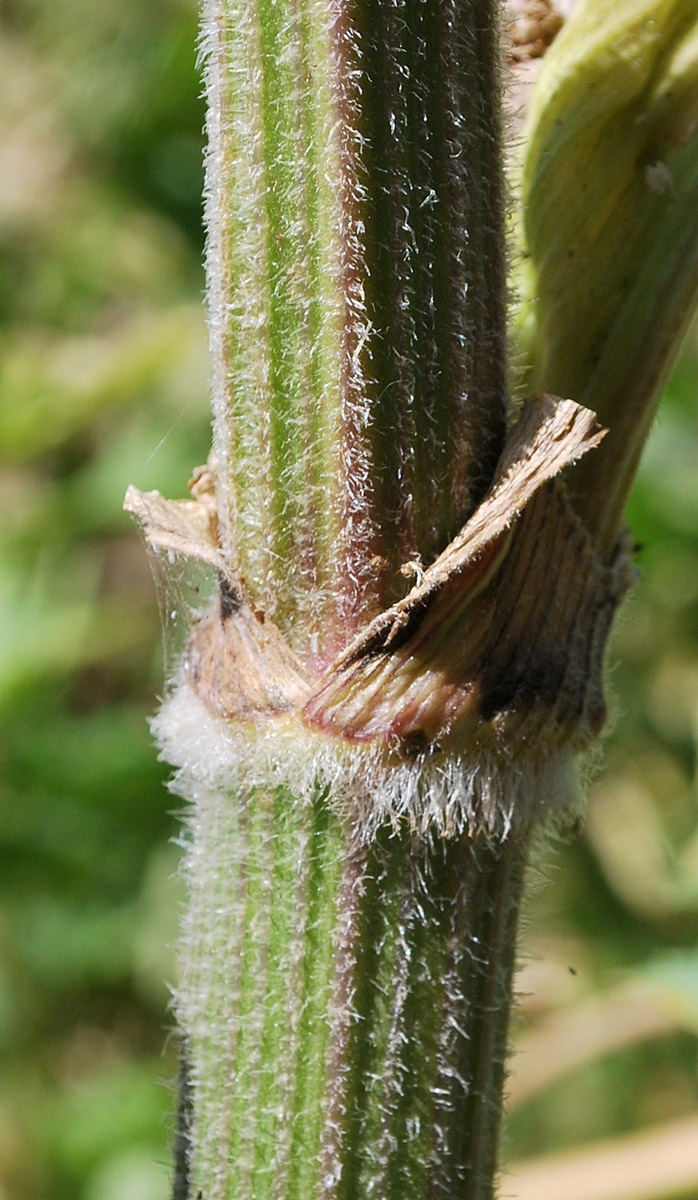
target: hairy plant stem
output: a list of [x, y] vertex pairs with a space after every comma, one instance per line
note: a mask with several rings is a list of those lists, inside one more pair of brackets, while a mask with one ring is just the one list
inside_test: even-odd
[[335, 816], [321, 794], [303, 808], [282, 792], [250, 795], [247, 802], [217, 793], [199, 796], [196, 837], [188, 859], [190, 896], [179, 1003], [192, 1068], [195, 1153], [191, 1167], [192, 1185], [212, 1200], [231, 1197], [354, 1198], [458, 1197], [483, 1200], [493, 1194], [517, 917], [527, 845], [527, 831], [518, 827], [504, 843], [468, 836], [451, 838], [382, 833], [371, 843], [358, 842], [348, 822]]
[[222, 544], [256, 599], [306, 661], [327, 662], [366, 620], [406, 591], [403, 563], [433, 558], [455, 534], [488, 486], [503, 444], [506, 416], [506, 301], [497, 0], [205, 0], [204, 44], [209, 112], [207, 191], [209, 304], [214, 376], [215, 445]]
[[[524, 178], [529, 293], [541, 299], [522, 339], [530, 378], [571, 398], [534, 394], [507, 431], [505, 260], [497, 0], [204, 0], [203, 41], [208, 102], [207, 260], [213, 375], [214, 442], [211, 472], [197, 472], [190, 503], [130, 492], [126, 504], [142, 520], [154, 555], [206, 564], [216, 583], [212, 605], [196, 615], [177, 677], [155, 725], [163, 753], [180, 770], [174, 786], [190, 801], [184, 854], [188, 886], [177, 1008], [185, 1050], [175, 1200], [491, 1200], [494, 1190], [517, 919], [531, 830], [551, 812], [569, 816], [573, 757], [596, 737], [604, 721], [603, 656], [613, 614], [633, 575], [618, 513], [664, 370], [696, 289], [695, 20], [678, 0], [618, 0], [582, 0], [552, 49], [549, 95], [534, 118]], [[557, 475], [603, 439], [593, 413], [575, 402], [589, 393], [611, 428], [605, 453], [571, 473], [576, 513]], [[583, 198], [587, 159], [595, 206]], [[570, 283], [570, 251], [581, 265]]]
[[[207, 223], [218, 543], [228, 580], [219, 608], [222, 637], [239, 619], [242, 580], [252, 623], [272, 620], [299, 661], [294, 680], [324, 668], [371, 619], [409, 590], [402, 564], [433, 561], [472, 513], [492, 481], [504, 440], [507, 410], [505, 263], [497, 0], [204, 0], [203, 40], [208, 98]], [[193, 802], [186, 864], [190, 897], [182, 946], [178, 1011], [189, 1063], [183, 1137], [191, 1146], [176, 1186], [211, 1200], [424, 1200], [439, 1197], [486, 1200], [493, 1192], [517, 921], [531, 808], [486, 820], [476, 813], [449, 832], [414, 820], [365, 831], [372, 786], [356, 809], [319, 784], [297, 791], [249, 781], [233, 792], [188, 741], [176, 704], [159, 722], [167, 753], [182, 769], [179, 786]], [[217, 654], [202, 648], [208, 626], [197, 640], [197, 689]]]

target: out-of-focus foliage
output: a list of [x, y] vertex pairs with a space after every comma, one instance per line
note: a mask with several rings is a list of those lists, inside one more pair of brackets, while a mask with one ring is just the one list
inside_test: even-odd
[[0, 559], [0, 1193], [1, 1200], [158, 1200], [168, 1194], [174, 1050], [166, 1042], [171, 952], [177, 925], [176, 823], [145, 723], [162, 682], [159, 623], [152, 582], [142, 547], [120, 504], [129, 481], [181, 495], [192, 466], [206, 457], [208, 436], [205, 333], [201, 305], [201, 131], [203, 116], [195, 67], [195, 3], [160, 0], [9, 0], [0, 17], [0, 348], [0, 493], [2, 500]]
[[[164, 789], [165, 769], [155, 761], [145, 720], [162, 682], [157, 611], [144, 551], [119, 506], [128, 483], [182, 495], [191, 467], [206, 457], [208, 434], [205, 334], [201, 309], [200, 157], [202, 114], [194, 65], [195, 0], [7, 0], [0, 18], [0, 345], [0, 496], [0, 722], [0, 1200], [162, 1200], [167, 1195], [175, 1065], [167, 1006], [177, 914], [175, 803]], [[514, 1159], [665, 1124], [696, 1111], [698, 1030], [698, 824], [695, 801], [698, 710], [698, 337], [691, 336], [647, 452], [631, 511], [644, 577], [618, 625], [611, 678], [619, 714], [592, 792], [587, 830], [543, 871], [551, 880], [530, 902], [524, 1012], [517, 1034], [527, 1044], [513, 1081], [507, 1152]]]

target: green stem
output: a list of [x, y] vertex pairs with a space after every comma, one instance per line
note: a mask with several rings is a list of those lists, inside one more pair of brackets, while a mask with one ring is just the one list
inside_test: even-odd
[[209, 301], [214, 369], [215, 447], [219, 462], [219, 502], [224, 549], [260, 604], [308, 661], [324, 662], [368, 619], [407, 589], [399, 567], [414, 558], [432, 559], [455, 534], [490, 482], [503, 443], [506, 413], [504, 201], [500, 162], [498, 0], [205, 0], [204, 21], [209, 120], [208, 172]]
[[[552, 48], [551, 84], [529, 147], [525, 177], [531, 293], [540, 297], [527, 346], [530, 378], [559, 395], [592, 400], [611, 433], [571, 479], [586, 528], [553, 476], [599, 439], [587, 411], [543, 395], [527, 404], [500, 459], [507, 417], [504, 210], [501, 177], [498, 0], [203, 0], [209, 121], [207, 224], [217, 512], [200, 476], [193, 506], [131, 495], [156, 551], [192, 556], [214, 568], [221, 584], [217, 602], [195, 621], [181, 673], [157, 723], [161, 744], [192, 804], [178, 1011], [191, 1070], [181, 1132], [191, 1148], [176, 1185], [206, 1200], [492, 1200], [518, 911], [531, 826], [551, 811], [569, 812], [569, 765], [603, 723], [602, 660], [610, 619], [631, 577], [624, 540], [616, 543], [619, 508], [651, 414], [651, 401], [696, 285], [696, 30], [682, 0], [583, 0]], [[428, 570], [410, 594], [401, 568], [421, 556]], [[558, 81], [553, 66], [570, 52], [574, 66]], [[662, 41], [647, 13], [665, 22]]]
[[[359, 844], [345, 822], [333, 814], [324, 795], [305, 808], [282, 792], [250, 794], [241, 812], [239, 801], [213, 794], [201, 798], [188, 863], [192, 901], [182, 957], [179, 1015], [187, 1034], [193, 1101], [191, 1184], [210, 1200], [283, 1198], [287, 1200], [412, 1200], [433, 1197], [485, 1200], [493, 1195], [517, 914], [526, 852], [526, 830], [514, 828], [505, 842], [383, 833], [371, 846]], [[199, 869], [207, 861], [205, 883]]]
[[[209, 106], [207, 183], [208, 267], [218, 514], [229, 601], [219, 628], [251, 600], [250, 628], [277, 626], [310, 671], [325, 665], [365, 623], [409, 589], [400, 568], [411, 559], [432, 560], [455, 535], [490, 485], [504, 440], [507, 410], [504, 197], [501, 171], [498, 0], [204, 0], [204, 48]], [[191, 1192], [208, 1200], [489, 1200], [493, 1192], [516, 925], [528, 830], [523, 817], [492, 839], [461, 824], [453, 837], [384, 828], [365, 839], [360, 816], [329, 793], [305, 792], [210, 781], [221, 725], [209, 747], [182, 754], [180, 730], [171, 731], [167, 754], [186, 765], [184, 792], [194, 800], [187, 863], [190, 897], [182, 946], [178, 1010], [191, 1064]]]

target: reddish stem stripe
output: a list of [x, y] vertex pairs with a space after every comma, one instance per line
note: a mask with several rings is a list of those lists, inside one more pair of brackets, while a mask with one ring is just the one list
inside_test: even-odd
[[495, 4], [427, 0], [356, 0], [335, 5], [334, 44], [342, 170], [345, 321], [342, 453], [345, 521], [344, 562], [339, 563], [347, 622], [352, 625], [405, 590], [399, 566], [413, 557], [433, 558], [471, 510], [489, 482], [501, 448], [506, 411], [503, 207], [500, 164], [498, 59]]
[[211, 104], [208, 191], [210, 313], [214, 362], [215, 441], [223, 476], [219, 491], [225, 552], [255, 598], [308, 660], [326, 662], [364, 622], [407, 590], [400, 566], [412, 559], [431, 560], [456, 532], [490, 480], [502, 443], [505, 414], [505, 301], [496, 0], [207, 0], [208, 92]]

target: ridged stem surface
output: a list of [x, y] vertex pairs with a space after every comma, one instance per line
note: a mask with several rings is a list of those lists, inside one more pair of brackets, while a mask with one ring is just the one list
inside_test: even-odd
[[[600, 448], [569, 470], [575, 514], [554, 475], [600, 441], [576, 404], [533, 396], [500, 459], [507, 422], [505, 272], [497, 0], [204, 0], [203, 51], [208, 102], [207, 271], [213, 374], [215, 506], [204, 473], [192, 505], [135, 497], [153, 546], [212, 566], [220, 587], [214, 605], [196, 618], [180, 673], [158, 721], [158, 735], [189, 801], [188, 888], [177, 1005], [185, 1052], [175, 1200], [493, 1200], [517, 920], [530, 826], [549, 812], [570, 813], [569, 763], [602, 724], [601, 667], [610, 618], [632, 575], [617, 523], [666, 364], [698, 290], [696, 24], [683, 0], [579, 0], [541, 73], [523, 172], [526, 296], [538, 300], [522, 340], [532, 387], [587, 402], [611, 429]], [[556, 459], [580, 413], [588, 433]]]
[[308, 660], [325, 661], [363, 622], [407, 590], [401, 564], [418, 557], [430, 561], [456, 532], [490, 481], [504, 438], [506, 403], [503, 202], [500, 163], [499, 47], [496, 0], [205, 0], [203, 44], [209, 105], [207, 187], [209, 307], [214, 375], [213, 396], [220, 515], [225, 550], [255, 596]]
[[424, 1200], [437, 1197], [482, 1200], [492, 1195], [518, 906], [525, 854], [525, 832], [515, 828], [504, 843], [489, 844], [483, 839], [380, 835], [372, 845], [354, 843], [346, 822], [333, 814], [322, 796], [301, 807], [282, 789], [274, 794], [254, 792], [243, 804], [222, 794], [200, 794], [187, 862], [191, 898], [183, 942], [179, 1016], [186, 1031], [193, 1107], [191, 1185], [210, 1200], [369, 1200]]
[[[310, 675], [325, 666], [368, 621], [410, 589], [403, 565], [434, 560], [469, 517], [492, 480], [504, 440], [507, 413], [504, 209], [501, 167], [498, 0], [204, 0], [202, 46], [208, 102], [207, 267], [213, 377], [214, 463], [223, 588], [220, 626], [235, 626], [238, 650], [250, 631], [276, 625]], [[524, 819], [494, 821], [491, 839], [462, 822], [451, 838], [387, 824], [365, 837], [371, 780], [355, 805], [310, 785], [297, 790], [208, 780], [225, 728], [182, 752], [180, 729], [170, 728], [168, 754], [186, 767], [183, 790], [192, 803], [186, 865], [189, 889], [177, 1005], [188, 1065], [179, 1194], [217, 1200], [485, 1200], [492, 1197], [517, 917], [527, 838]], [[264, 756], [263, 715], [249, 735]], [[243, 600], [249, 623], [238, 627]], [[250, 779], [261, 777], [250, 755]], [[284, 779], [281, 759], [270, 773]]]

